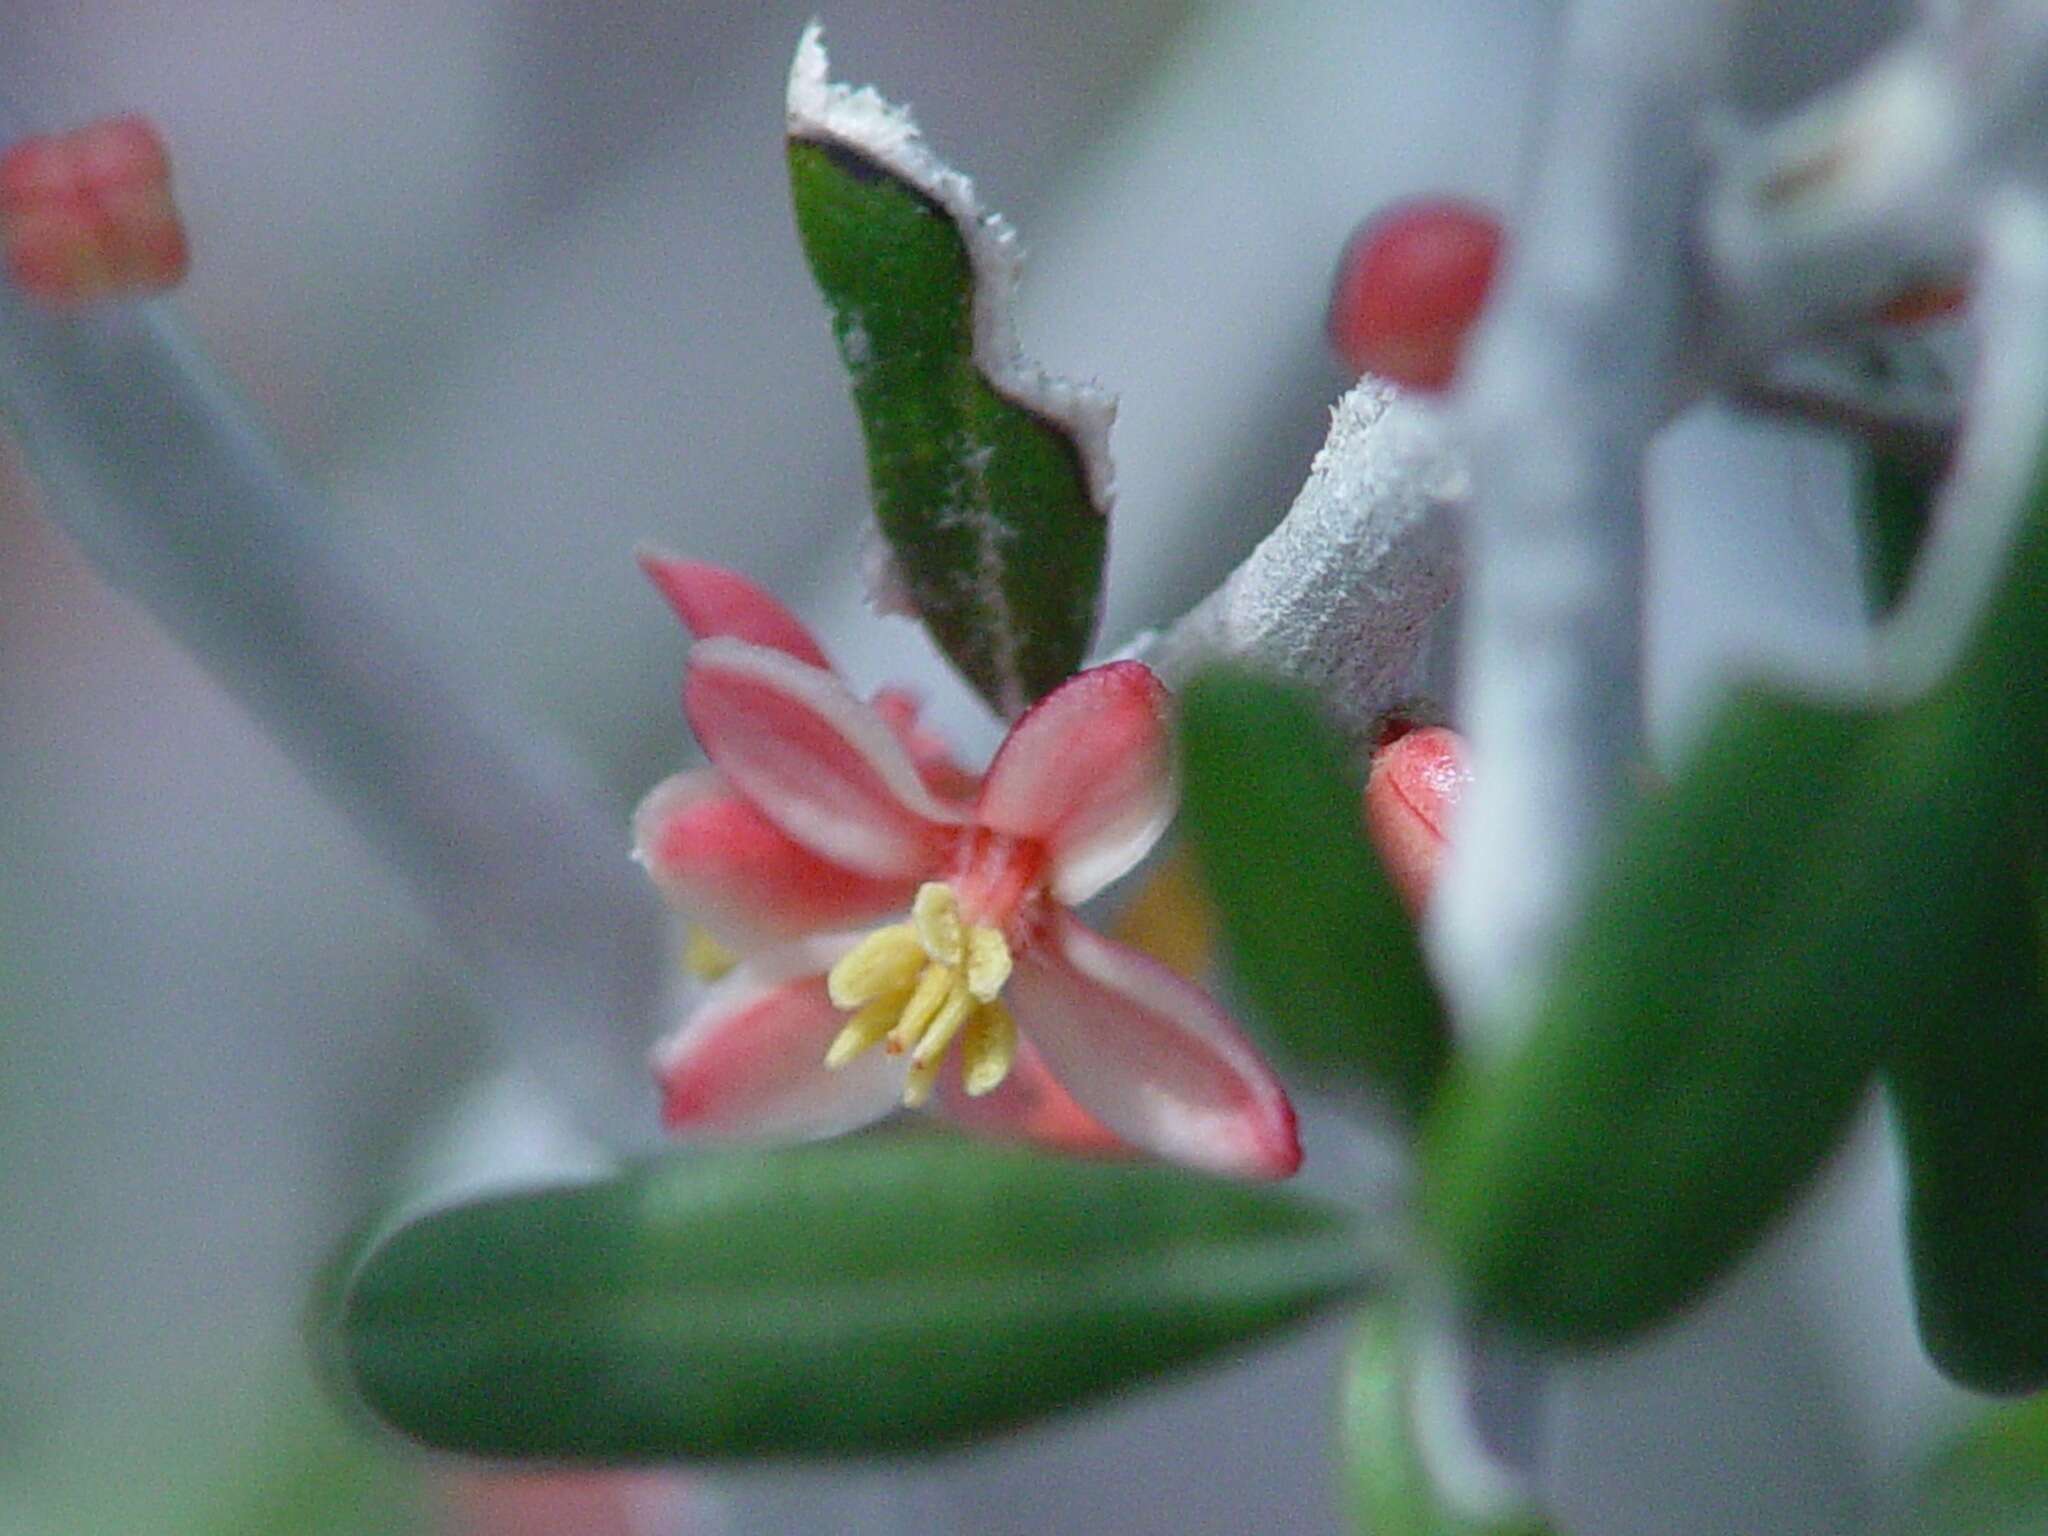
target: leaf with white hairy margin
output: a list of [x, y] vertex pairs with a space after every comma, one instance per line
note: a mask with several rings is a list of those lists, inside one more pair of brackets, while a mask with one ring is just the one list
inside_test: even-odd
[[920, 618], [949, 659], [1000, 714], [1014, 716], [1081, 667], [1096, 631], [1113, 484], [1106, 443], [1115, 401], [1094, 387], [1050, 377], [1021, 358], [1008, 310], [1018, 261], [1014, 232], [1001, 218], [980, 208], [971, 181], [930, 153], [908, 113], [870, 90], [832, 83], [817, 25], [803, 34], [790, 75], [787, 124], [792, 195], [801, 242], [829, 309], [865, 437], [875, 518], [888, 550], [886, 601]]

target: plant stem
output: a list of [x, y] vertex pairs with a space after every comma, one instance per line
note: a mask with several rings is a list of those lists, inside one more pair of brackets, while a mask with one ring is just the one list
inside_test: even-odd
[[628, 857], [625, 814], [473, 684], [445, 676], [337, 547], [327, 509], [291, 472], [242, 403], [157, 305], [117, 305], [71, 317], [41, 313], [11, 289], [0, 289], [0, 405], [45, 493], [45, 506], [104, 570], [191, 648], [343, 808], [418, 894], [528, 1065], [562, 1094], [583, 1131], [614, 1147], [649, 1140], [656, 1119], [641, 1060], [662, 990], [664, 941], [656, 901]]
[[1433, 413], [1370, 377], [1349, 391], [1335, 408], [1329, 436], [1289, 514], [1219, 588], [1162, 634], [1135, 647], [1177, 689], [1203, 661], [1231, 655], [1311, 686], [1340, 723], [1361, 734], [1408, 692], [1412, 665], [1431, 622], [1456, 587], [1457, 571], [1455, 512], [1465, 500], [1466, 480]]
[[1459, 717], [1471, 747], [1475, 781], [1462, 807], [1451, 864], [1434, 906], [1434, 946], [1446, 988], [1463, 1019], [1510, 1026], [1540, 989], [1642, 751], [1642, 455], [1674, 401], [1693, 307], [1685, 270], [1702, 113], [1726, 69], [1737, 6], [1676, 0], [1650, 5], [1584, 0], [1571, 11], [1540, 166], [1501, 284], [1460, 379], [1459, 421], [1474, 473]]

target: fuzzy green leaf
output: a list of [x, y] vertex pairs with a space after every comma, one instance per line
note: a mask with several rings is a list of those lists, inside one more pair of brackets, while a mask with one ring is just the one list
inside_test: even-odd
[[1391, 1298], [1370, 1303], [1361, 1312], [1344, 1369], [1339, 1423], [1344, 1502], [1358, 1536], [1544, 1536], [1548, 1528], [1532, 1517], [1482, 1521], [1466, 1518], [1449, 1507], [1431, 1479], [1419, 1447], [1414, 1398], [1416, 1362], [1412, 1327], [1400, 1304]]
[[1233, 965], [1267, 1038], [1278, 1050], [1319, 1075], [1341, 1074], [1379, 1089], [1413, 1119], [1425, 1112], [1450, 1055], [1447, 1027], [1417, 944], [1414, 926], [1362, 829], [1361, 792], [1343, 742], [1295, 689], [1240, 671], [1214, 667], [1185, 690], [1182, 715], [1184, 807], [1206, 883], [1218, 906]]
[[354, 1389], [377, 1416], [430, 1445], [475, 1453], [598, 1462], [779, 1456], [854, 1456], [929, 1451], [987, 1434], [1217, 1352], [1298, 1319], [1369, 1282], [1369, 1262], [1347, 1217], [1275, 1191], [1141, 1165], [1070, 1163], [934, 1137], [900, 1136], [824, 1148], [672, 1158], [590, 1187], [518, 1195], [435, 1214], [401, 1230], [366, 1260], [350, 1284], [341, 1320], [342, 1346]]
[[1013, 715], [1080, 667], [1095, 631], [1106, 546], [1108, 501], [1091, 488], [1085, 444], [1070, 423], [998, 386], [976, 353], [977, 304], [1005, 303], [998, 275], [978, 270], [957, 217], [931, 193], [854, 143], [835, 137], [791, 137], [787, 156], [798, 228], [849, 373], [866, 445], [873, 506], [900, 588], [947, 656], [1000, 714]]

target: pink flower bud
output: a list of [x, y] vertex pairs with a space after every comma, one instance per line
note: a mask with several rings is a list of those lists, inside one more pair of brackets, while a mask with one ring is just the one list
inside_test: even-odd
[[1448, 388], [1456, 372], [1466, 335], [1482, 311], [1499, 259], [1503, 237], [1498, 219], [1482, 207], [1446, 199], [1420, 199], [1392, 206], [1361, 226], [1345, 247], [1333, 289], [1326, 327], [1333, 346], [1348, 365], [1412, 389], [1435, 392]]
[[1412, 912], [1420, 914], [1427, 904], [1447, 847], [1447, 827], [1471, 775], [1464, 764], [1462, 742], [1455, 732], [1441, 727], [1427, 727], [1403, 732], [1375, 752], [1364, 796], [1364, 816], [1368, 832], [1397, 888]]
[[33, 298], [52, 307], [73, 308], [104, 298], [165, 290], [183, 278], [189, 261], [186, 237], [171, 195], [168, 157], [155, 127], [137, 115], [102, 120], [66, 134], [26, 138], [0, 153], [0, 244], [9, 277]]

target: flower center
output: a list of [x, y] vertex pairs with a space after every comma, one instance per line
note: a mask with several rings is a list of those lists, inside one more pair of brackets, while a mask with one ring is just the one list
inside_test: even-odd
[[902, 1102], [913, 1107], [928, 1101], [949, 1047], [959, 1039], [963, 1088], [970, 1097], [992, 1092], [1006, 1078], [1016, 1054], [1017, 1034], [1014, 1019], [997, 997], [1013, 969], [1009, 946], [999, 928], [963, 921], [958, 896], [948, 883], [929, 882], [919, 888], [909, 921], [873, 931], [835, 965], [827, 978], [832, 1004], [853, 1014], [827, 1050], [826, 1065], [836, 1070], [881, 1042], [891, 1054], [911, 1053]]

